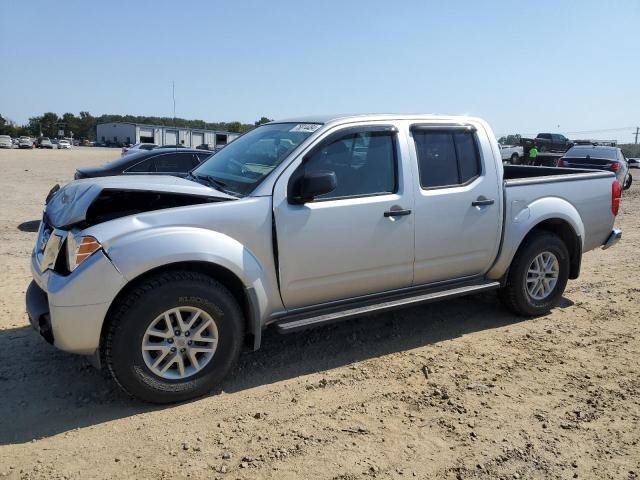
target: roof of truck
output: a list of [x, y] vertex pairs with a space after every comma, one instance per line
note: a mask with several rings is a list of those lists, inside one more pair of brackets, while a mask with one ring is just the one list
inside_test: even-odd
[[469, 121], [471, 117], [459, 115], [426, 114], [404, 113], [362, 113], [358, 114], [320, 114], [289, 118], [277, 120], [271, 123], [318, 123], [325, 124], [339, 121], [350, 120], [356, 120], [360, 119], [364, 120], [387, 119], [421, 119], [427, 117], [431, 117], [435, 119], [443, 119], [465, 121]]

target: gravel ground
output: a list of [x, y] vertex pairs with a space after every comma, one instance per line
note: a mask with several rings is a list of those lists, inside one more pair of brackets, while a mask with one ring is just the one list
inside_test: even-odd
[[140, 404], [124, 396], [111, 381], [80, 357], [56, 351], [27, 326], [23, 296], [30, 278], [29, 257], [45, 195], [53, 184], [69, 181], [76, 166], [97, 165], [120, 155], [118, 150], [80, 147], [69, 151], [34, 151], [0, 150], [3, 175], [0, 179], [0, 255], [3, 274], [0, 280], [0, 476], [11, 478], [200, 478], [349, 479], [378, 478], [637, 478], [640, 474], [640, 336], [638, 332], [640, 283], [639, 227], [640, 189], [637, 184], [624, 195], [618, 223], [625, 237], [614, 249], [585, 254], [581, 278], [570, 282], [561, 306], [545, 317], [524, 320], [507, 312], [492, 293], [380, 315], [288, 336], [266, 331], [260, 352], [246, 351], [219, 393], [169, 408]]

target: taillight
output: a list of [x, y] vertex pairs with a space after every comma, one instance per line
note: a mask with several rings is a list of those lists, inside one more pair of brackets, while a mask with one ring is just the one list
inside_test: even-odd
[[616, 171], [620, 169], [620, 164], [616, 162], [614, 162], [610, 164], [609, 169], [612, 171]]
[[621, 193], [621, 186], [618, 180], [614, 180], [612, 184], [612, 198], [611, 209], [614, 216], [617, 216], [619, 210]]
[[567, 166], [567, 162], [565, 160], [561, 159], [559, 159], [557, 163], [557, 167], [565, 167]]

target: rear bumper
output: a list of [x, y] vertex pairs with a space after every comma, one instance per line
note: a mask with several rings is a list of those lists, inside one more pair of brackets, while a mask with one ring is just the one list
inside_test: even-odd
[[613, 246], [621, 239], [622, 235], [622, 231], [619, 229], [613, 229], [607, 239], [602, 246], [602, 250], [607, 249]]

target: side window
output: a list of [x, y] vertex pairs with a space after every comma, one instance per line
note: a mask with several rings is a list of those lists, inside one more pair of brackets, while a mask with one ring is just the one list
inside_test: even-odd
[[454, 133], [454, 140], [455, 144], [460, 176], [459, 183], [463, 184], [480, 175], [480, 163], [475, 141], [474, 133]]
[[155, 172], [154, 158], [152, 158], [141, 162], [128, 169], [127, 172]]
[[211, 153], [199, 153], [197, 154], [196, 155], [196, 161], [194, 167], [208, 159], [211, 155]]
[[423, 188], [445, 187], [465, 184], [479, 175], [481, 170], [474, 132], [456, 132], [436, 130], [416, 130], [412, 131], [417, 153], [420, 178], [420, 183]]
[[193, 156], [189, 153], [177, 153], [173, 154], [166, 154], [155, 157], [156, 171], [166, 173], [185, 172], [189, 171], [194, 165]]
[[374, 131], [365, 130], [347, 133], [341, 136], [331, 138], [314, 150], [300, 168], [306, 173], [317, 171], [334, 171], [337, 181], [337, 187], [334, 191], [316, 198], [325, 199], [391, 193], [395, 192], [397, 183], [396, 151], [395, 132], [390, 130]]

